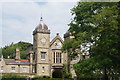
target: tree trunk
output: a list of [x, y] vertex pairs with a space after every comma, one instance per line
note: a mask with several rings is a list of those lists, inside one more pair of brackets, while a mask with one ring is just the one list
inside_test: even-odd
[[106, 80], [108, 80], [108, 77], [106, 67], [104, 69], [104, 75], [103, 79]]
[[70, 60], [71, 62], [70, 57], [70, 52], [68, 52], [68, 73], [70, 73]]

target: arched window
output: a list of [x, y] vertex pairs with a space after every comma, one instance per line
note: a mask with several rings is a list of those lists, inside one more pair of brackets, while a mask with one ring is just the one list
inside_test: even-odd
[[42, 72], [45, 72], [45, 69], [43, 65], [42, 70]]

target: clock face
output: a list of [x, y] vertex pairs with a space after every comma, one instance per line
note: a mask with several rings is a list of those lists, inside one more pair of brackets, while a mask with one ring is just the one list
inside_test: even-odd
[[45, 37], [44, 39], [43, 37], [41, 40], [42, 43], [45, 43], [46, 41]]

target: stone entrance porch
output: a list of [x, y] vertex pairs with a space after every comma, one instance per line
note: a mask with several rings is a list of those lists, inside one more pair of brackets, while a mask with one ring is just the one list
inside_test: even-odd
[[63, 70], [63, 65], [61, 64], [59, 65], [53, 65], [52, 68], [51, 74], [52, 78], [63, 78], [63, 72], [62, 68]]

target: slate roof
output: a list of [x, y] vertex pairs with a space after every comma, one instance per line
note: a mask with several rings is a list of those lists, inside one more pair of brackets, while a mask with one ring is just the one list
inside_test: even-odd
[[47, 25], [43, 23], [44, 24], [39, 24], [36, 29], [40, 30], [43, 29], [48, 30], [48, 29]]
[[25, 59], [18, 60], [12, 59], [5, 59], [3, 60], [7, 63], [29, 63], [29, 60]]
[[42, 16], [40, 22], [40, 23], [36, 28], [36, 30], [42, 30], [40, 29], [48, 30], [48, 28], [46, 24], [44, 22], [43, 24]]

